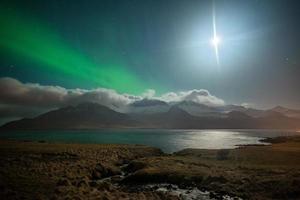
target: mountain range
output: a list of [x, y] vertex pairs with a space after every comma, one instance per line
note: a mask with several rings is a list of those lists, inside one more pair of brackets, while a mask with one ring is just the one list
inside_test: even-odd
[[269, 110], [261, 110], [235, 105], [229, 105], [214, 107], [190, 101], [175, 102], [167, 103], [161, 100], [149, 99], [144, 99], [130, 104], [125, 111], [121, 112], [112, 109], [97, 103], [92, 103], [88, 102], [79, 104], [74, 106], [69, 106], [57, 109], [40, 115], [34, 118], [28, 118], [10, 122], [3, 125], [0, 129], [13, 130], [38, 130], [61, 129], [88, 129], [111, 128], [157, 128], [180, 129], [300, 129], [300, 111], [286, 108], [279, 106]]

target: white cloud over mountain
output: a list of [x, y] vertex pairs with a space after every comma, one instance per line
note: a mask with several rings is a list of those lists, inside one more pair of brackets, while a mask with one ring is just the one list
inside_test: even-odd
[[161, 99], [168, 102], [177, 101], [191, 101], [213, 107], [217, 106], [221, 106], [225, 105], [225, 104], [224, 100], [210, 94], [208, 90], [202, 89], [198, 90], [194, 89], [195, 90], [183, 91], [179, 92], [175, 93], [176, 92], [170, 92], [162, 95], [160, 98]]
[[156, 92], [152, 89], [149, 89], [139, 96], [128, 94], [121, 94], [112, 89], [100, 88], [92, 89], [88, 90], [84, 89], [67, 89], [63, 87], [42, 85], [35, 83], [24, 83], [12, 78], [7, 77], [5, 78], [0, 78], [0, 118], [16, 118], [31, 117], [46, 111], [57, 108], [69, 105], [75, 105], [84, 102], [93, 102], [102, 104], [116, 110], [121, 111], [128, 105], [138, 100], [142, 100], [144, 98], [151, 98], [161, 100], [167, 102], [191, 101], [213, 107], [216, 106], [221, 106], [225, 104], [224, 100], [212, 95], [208, 91], [204, 89], [175, 92], [169, 92], [155, 97]]

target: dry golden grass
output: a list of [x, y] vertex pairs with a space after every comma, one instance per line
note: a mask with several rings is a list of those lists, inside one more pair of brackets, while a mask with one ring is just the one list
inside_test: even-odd
[[[237, 149], [227, 150], [186, 149], [171, 155], [163, 154], [159, 149], [137, 145], [118, 145], [102, 144], [104, 145], [46, 143], [32, 142], [0, 141], [0, 196], [6, 199], [107, 199], [177, 199], [177, 197], [152, 191], [128, 191], [126, 186], [134, 185], [138, 188], [140, 184], [149, 183], [175, 183], [182, 187], [194, 186], [204, 190], [209, 190], [221, 195], [227, 194], [248, 199], [300, 199], [300, 139], [296, 137], [290, 138], [281, 138], [269, 141], [275, 143], [270, 146], [245, 146]], [[116, 187], [109, 183], [95, 183], [94, 178], [98, 176], [104, 176], [104, 171], [95, 171], [96, 167], [106, 169], [105, 173], [116, 174], [120, 173], [120, 164], [130, 163], [126, 169], [131, 174], [120, 182], [124, 187]]]
[[[137, 158], [151, 156], [160, 155], [161, 151], [159, 149], [137, 145], [105, 145], [70, 144], [27, 142], [5, 141], [0, 141], [0, 195], [1, 199], [129, 199], [130, 196], [133, 199], [162, 199], [168, 197], [152, 192], [133, 192], [129, 193], [119, 189], [110, 184], [105, 184], [95, 183], [92, 179], [92, 172], [99, 163], [109, 169], [115, 170], [117, 174], [119, 166], [123, 163], [129, 162]], [[173, 197], [168, 198], [173, 200]]]
[[218, 192], [221, 194], [228, 194], [241, 197], [245, 199], [300, 199], [300, 142], [299, 138], [290, 138], [282, 143], [277, 143], [270, 146], [247, 146], [236, 149], [228, 150], [213, 150], [187, 149], [179, 152], [171, 156], [142, 158], [137, 161], [144, 163], [145, 167], [137, 171], [133, 174], [125, 179], [126, 182], [170, 182], [185, 186], [191, 185], [195, 185], [201, 188]]

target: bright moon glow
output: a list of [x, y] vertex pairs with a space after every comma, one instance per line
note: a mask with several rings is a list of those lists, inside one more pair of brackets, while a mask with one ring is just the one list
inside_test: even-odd
[[219, 53], [218, 46], [220, 42], [220, 38], [217, 36], [216, 21], [216, 17], [214, 3], [213, 1], [213, 8], [212, 12], [213, 22], [213, 36], [212, 43], [214, 47], [215, 51], [216, 59], [218, 67], [219, 65]]
[[211, 42], [214, 47], [216, 47], [220, 44], [221, 40], [217, 35], [216, 37], [212, 38]]

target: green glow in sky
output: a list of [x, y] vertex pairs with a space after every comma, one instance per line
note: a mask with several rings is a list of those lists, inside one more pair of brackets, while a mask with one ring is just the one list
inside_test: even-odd
[[129, 92], [135, 94], [143, 92], [149, 86], [143, 81], [139, 80], [135, 74], [129, 70], [125, 63], [120, 60], [105, 61], [100, 63], [96, 63], [83, 53], [73, 48], [58, 34], [46, 26], [36, 20], [33, 20], [28, 17], [21, 16], [12, 11], [0, 10], [0, 24], [1, 28], [0, 47], [7, 50], [15, 57], [24, 59], [28, 59], [36, 63], [36, 67], [42, 68], [42, 70], [61, 73], [67, 79], [90, 82], [99, 87], [111, 88], [121, 92]]

